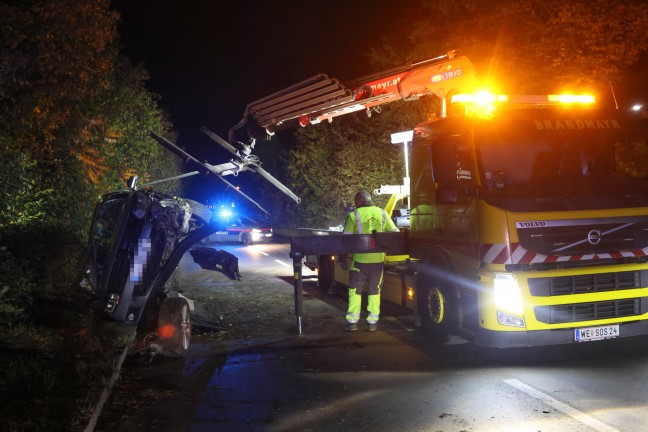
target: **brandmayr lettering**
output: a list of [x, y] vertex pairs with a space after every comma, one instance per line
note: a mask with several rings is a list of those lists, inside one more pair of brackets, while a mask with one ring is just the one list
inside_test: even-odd
[[592, 129], [596, 130], [607, 129], [621, 129], [621, 126], [617, 120], [613, 119], [598, 119], [576, 120], [560, 120], [547, 119], [543, 120], [533, 120], [537, 130], [583, 130]]
[[546, 226], [546, 222], [544, 221], [528, 221], [524, 222], [516, 222], [517, 228], [531, 228], [542, 227]]
[[388, 87], [397, 86], [400, 81], [400, 77], [399, 77], [391, 80], [390, 80], [375, 84], [373, 84], [370, 86], [374, 92], [381, 90], [383, 91], [387, 89]]

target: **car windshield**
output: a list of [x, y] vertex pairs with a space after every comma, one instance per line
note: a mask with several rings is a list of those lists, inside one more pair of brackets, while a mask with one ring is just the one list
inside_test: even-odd
[[[646, 128], [613, 113], [595, 110], [525, 110], [498, 117], [495, 121], [480, 121], [475, 128], [475, 140], [483, 194], [509, 208], [514, 198], [558, 197], [554, 202], [557, 209], [573, 206], [580, 208], [615, 208], [633, 205], [648, 205], [645, 197], [648, 175], [648, 146]], [[632, 195], [634, 204], [623, 197]]]
[[105, 200], [97, 207], [91, 230], [92, 237], [91, 242], [94, 248], [97, 263], [101, 265], [104, 261], [106, 256], [112, 245], [114, 230], [119, 220], [125, 201], [126, 195], [118, 195]]

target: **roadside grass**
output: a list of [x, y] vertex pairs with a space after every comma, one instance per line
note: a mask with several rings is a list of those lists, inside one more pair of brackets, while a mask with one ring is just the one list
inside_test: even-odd
[[81, 431], [86, 428], [105, 381], [111, 374], [119, 341], [92, 333], [92, 317], [85, 305], [84, 296], [78, 287], [67, 286], [42, 291], [34, 298], [31, 316], [8, 325], [4, 322], [0, 332], [0, 391], [3, 401], [0, 405], [0, 423], [4, 432], [38, 431]]

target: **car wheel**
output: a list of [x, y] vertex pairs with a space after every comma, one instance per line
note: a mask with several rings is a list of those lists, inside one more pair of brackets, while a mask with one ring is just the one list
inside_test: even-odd
[[253, 243], [251, 234], [249, 233], [243, 233], [241, 236], [241, 241], [245, 246], [250, 245]]
[[184, 298], [176, 297], [164, 299], [160, 307], [157, 332], [159, 344], [163, 354], [172, 357], [182, 357], [186, 355], [190, 344], [191, 334], [191, 315], [188, 302]]

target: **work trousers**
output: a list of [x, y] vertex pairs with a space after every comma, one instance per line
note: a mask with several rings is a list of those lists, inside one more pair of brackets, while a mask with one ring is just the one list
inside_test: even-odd
[[361, 294], [365, 286], [367, 287], [368, 296], [367, 313], [368, 311], [367, 321], [370, 325], [378, 322], [380, 313], [380, 292], [382, 284], [384, 263], [360, 263], [354, 262], [349, 272], [349, 298], [348, 311], [346, 317], [347, 323], [357, 323], [360, 319], [362, 295]]

